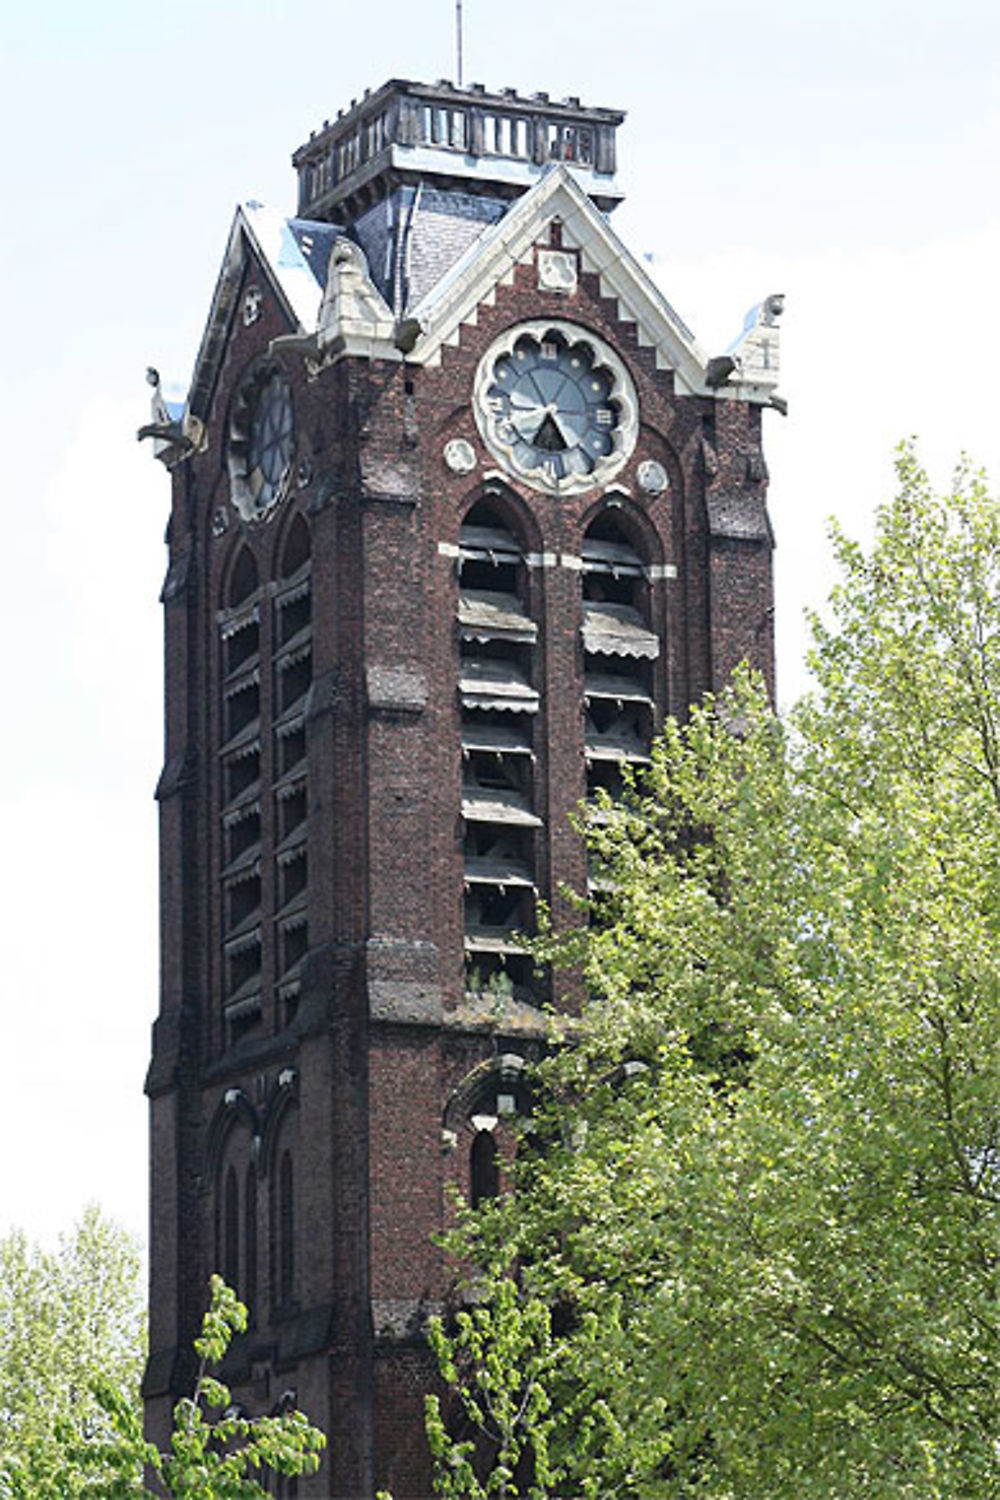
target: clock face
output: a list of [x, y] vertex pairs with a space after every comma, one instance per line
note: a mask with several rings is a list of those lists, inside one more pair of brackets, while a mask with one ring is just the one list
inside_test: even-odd
[[534, 487], [558, 493], [575, 493], [606, 482], [626, 461], [634, 446], [637, 426], [635, 389], [622, 363], [610, 349], [589, 332], [570, 324], [535, 322], [509, 330], [486, 354], [476, 379], [475, 412], [484, 441], [505, 466]]
[[229, 444], [229, 465], [233, 503], [244, 520], [259, 520], [269, 514], [283, 497], [287, 488], [295, 447], [294, 414], [289, 380], [279, 365], [270, 363], [256, 367], [243, 383], [234, 405]]

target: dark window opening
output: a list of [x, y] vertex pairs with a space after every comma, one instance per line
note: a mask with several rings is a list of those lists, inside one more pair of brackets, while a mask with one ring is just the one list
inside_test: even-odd
[[278, 736], [278, 751], [279, 771], [281, 775], [287, 774], [305, 758], [306, 744], [305, 726], [304, 723], [294, 729]]
[[260, 977], [262, 965], [262, 955], [260, 943], [257, 941], [243, 948], [236, 953], [229, 955], [229, 994], [233, 996]]
[[607, 761], [591, 761], [587, 767], [587, 788], [588, 796], [593, 796], [599, 788], [605, 791], [616, 801], [620, 798], [624, 790], [624, 786], [620, 761], [609, 760]]
[[515, 716], [501, 710], [466, 708], [462, 716], [462, 743], [465, 748], [500, 749], [506, 754], [521, 756], [531, 762], [533, 758], [531, 747], [531, 720], [529, 716]]
[[307, 885], [308, 869], [305, 849], [304, 848], [298, 858], [288, 861], [282, 865], [280, 874], [281, 894], [281, 905], [286, 906], [305, 892]]
[[280, 712], [285, 713], [306, 694], [311, 682], [311, 654], [307, 651], [301, 657], [282, 667], [279, 674], [279, 696]]
[[229, 760], [225, 768], [225, 791], [226, 801], [233, 801], [250, 788], [259, 779], [260, 769], [260, 757], [258, 749]]
[[530, 955], [518, 953], [467, 952], [465, 960], [465, 990], [470, 995], [496, 995], [506, 997], [532, 991], [534, 971]]
[[499, 1171], [496, 1142], [491, 1131], [479, 1130], [474, 1138], [470, 1152], [470, 1200], [473, 1208], [479, 1207], [483, 1202], [497, 1197], [499, 1190]]
[[245, 1243], [244, 1280], [241, 1293], [241, 1298], [247, 1306], [251, 1326], [256, 1320], [257, 1286], [258, 1271], [257, 1260], [257, 1176], [256, 1171], [252, 1165], [247, 1168], [245, 1183]]
[[228, 829], [228, 862], [232, 863], [260, 842], [261, 832], [261, 823], [259, 811], [254, 811], [230, 825]]
[[524, 886], [477, 883], [468, 890], [466, 897], [466, 931], [473, 939], [477, 932], [514, 935], [532, 927], [532, 905], [531, 892]]
[[509, 862], [513, 866], [520, 864], [526, 869], [531, 866], [532, 840], [530, 832], [524, 829], [503, 827], [486, 822], [470, 823], [466, 826], [465, 847], [466, 857], [474, 859], [490, 859]]
[[248, 622], [228, 635], [225, 644], [225, 666], [227, 674], [232, 674], [248, 663], [259, 652], [259, 624], [256, 620]]
[[279, 644], [284, 645], [311, 624], [311, 594], [307, 592], [279, 606]]
[[649, 731], [648, 708], [640, 703], [620, 703], [615, 699], [595, 696], [590, 700], [587, 710], [588, 738], [591, 733], [596, 737], [608, 735], [615, 731], [632, 736], [639, 742], [646, 740]]
[[610, 603], [630, 606], [640, 610], [644, 591], [643, 580], [627, 576], [617, 575], [609, 571], [584, 573], [583, 596], [586, 601], [598, 603]]
[[531, 980], [531, 962], [522, 963], [520, 934], [534, 931], [534, 842], [530, 829], [539, 823], [533, 807], [532, 729], [526, 711], [538, 708], [538, 695], [531, 686], [536, 654], [537, 627], [529, 617], [527, 571], [523, 552], [496, 505], [482, 500], [469, 511], [460, 532], [459, 674], [462, 703], [462, 809], [466, 822], [464, 858], [466, 983], [468, 992], [509, 998], [516, 984], [527, 987]]
[[306, 758], [306, 732], [305, 723], [303, 722], [293, 729], [282, 733], [278, 739], [278, 759], [281, 776], [289, 773]]
[[585, 687], [589, 704], [601, 700], [618, 704], [620, 713], [627, 704], [651, 699], [650, 671], [651, 665], [648, 659], [610, 655], [595, 652], [584, 655]]
[[282, 972], [286, 973], [304, 958], [308, 950], [308, 929], [307, 924], [303, 923], [292, 928], [284, 930], [282, 934]]
[[259, 684], [250, 683], [231, 694], [226, 698], [226, 740], [232, 739], [259, 717], [260, 705]]
[[228, 596], [228, 604], [230, 608], [236, 607], [255, 593], [258, 587], [258, 575], [256, 563], [248, 547], [243, 547], [238, 556], [230, 577]]
[[472, 750], [463, 754], [463, 786], [485, 790], [511, 790], [523, 793], [530, 790], [530, 761], [525, 757], [506, 756], [502, 754]]
[[311, 548], [309, 529], [301, 514], [297, 514], [290, 525], [283, 549], [281, 567], [282, 577], [290, 578], [309, 560]]
[[640, 553], [612, 510], [606, 509], [597, 515], [587, 530], [584, 541], [583, 597], [587, 601], [631, 605], [644, 617], [648, 612], [648, 591]]
[[239, 1192], [236, 1172], [234, 1166], [230, 1164], [226, 1173], [224, 1191], [222, 1275], [229, 1286], [238, 1292], [240, 1286], [239, 1263]]
[[278, 1252], [277, 1299], [280, 1306], [285, 1307], [291, 1303], [294, 1293], [294, 1275], [295, 1227], [293, 1165], [290, 1151], [286, 1150], [281, 1157], [278, 1180]]
[[307, 814], [307, 795], [305, 786], [298, 787], [288, 795], [280, 798], [278, 804], [280, 837], [282, 841], [287, 838], [298, 828], [305, 823]]
[[261, 900], [261, 880], [258, 874], [230, 886], [228, 890], [228, 902], [229, 910], [228, 930], [232, 931], [243, 923], [259, 908]]
[[463, 589], [518, 594], [524, 572], [523, 550], [494, 507], [488, 501], [480, 501], [468, 512], [460, 530], [460, 557], [459, 572]]
[[251, 1033], [260, 1025], [261, 1019], [260, 1007], [243, 1010], [237, 1015], [229, 1017], [229, 1026], [230, 1044], [234, 1046], [244, 1037]]
[[514, 562], [498, 558], [495, 562], [480, 558], [462, 559], [460, 576], [463, 588], [489, 592], [518, 593], [518, 583], [519, 567]]
[[473, 641], [463, 640], [460, 644], [461, 662], [480, 661], [493, 662], [513, 666], [525, 680], [530, 680], [532, 656], [531, 646], [514, 641], [502, 639], [492, 639], [483, 641]]

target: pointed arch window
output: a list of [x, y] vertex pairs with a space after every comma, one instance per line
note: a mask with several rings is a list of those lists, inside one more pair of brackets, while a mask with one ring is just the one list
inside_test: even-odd
[[275, 540], [273, 569], [265, 572], [257, 557], [266, 551], [267, 533], [255, 531], [253, 545], [241, 538], [221, 586], [217, 618], [219, 633], [219, 748], [218, 801], [221, 829], [219, 908], [221, 982], [226, 1039], [231, 1044], [267, 1020], [278, 1026], [288, 1023], [297, 1008], [303, 960], [308, 949], [307, 905], [308, 901], [306, 708], [313, 675], [311, 533], [304, 514], [290, 513], [283, 535]]
[[505, 994], [531, 978], [521, 934], [534, 931], [536, 832], [543, 824], [537, 812], [533, 741], [540, 696], [536, 685], [539, 630], [531, 609], [531, 593], [524, 549], [511, 524], [500, 496], [488, 495], [471, 507], [460, 530], [458, 629], [463, 776], [461, 809], [465, 830], [464, 870], [466, 987], [470, 992], [502, 988]]
[[275, 655], [274, 660], [274, 761], [276, 778], [274, 788], [275, 854], [273, 873], [277, 919], [274, 929], [275, 970], [282, 1016], [286, 1022], [294, 1015], [300, 994], [302, 964], [308, 949], [308, 874], [307, 841], [308, 792], [306, 756], [306, 702], [312, 682], [312, 615], [311, 538], [306, 519], [299, 513], [292, 520], [282, 546], [274, 620]]
[[261, 1010], [262, 945], [260, 924], [262, 896], [260, 775], [261, 771], [261, 592], [258, 566], [251, 548], [243, 543], [231, 563], [218, 615], [221, 700], [219, 787], [221, 822], [221, 890], [222, 970], [225, 1012], [232, 1040], [257, 1024]]
[[235, 1166], [230, 1164], [225, 1172], [223, 1198], [223, 1220], [222, 1275], [231, 1288], [238, 1290], [240, 1285], [239, 1227], [240, 1202], [239, 1187]]
[[585, 745], [588, 794], [593, 796], [600, 787], [616, 796], [622, 787], [621, 766], [647, 763], [654, 725], [654, 664], [661, 653], [661, 641], [650, 623], [649, 570], [637, 540], [623, 522], [617, 507], [605, 506], [587, 527], [582, 546], [582, 633], [586, 722]]
[[470, 1150], [470, 1200], [472, 1208], [477, 1208], [484, 1202], [497, 1196], [499, 1192], [499, 1167], [496, 1141], [491, 1130], [481, 1129], [475, 1135]]
[[255, 1322], [258, 1290], [258, 1214], [257, 1173], [252, 1162], [247, 1168], [244, 1189], [244, 1277], [241, 1287], [241, 1298], [247, 1306], [250, 1320]]
[[286, 1149], [281, 1155], [278, 1172], [276, 1214], [277, 1228], [275, 1249], [276, 1253], [275, 1298], [279, 1307], [287, 1307], [293, 1300], [295, 1288], [295, 1214], [293, 1161], [291, 1151]]

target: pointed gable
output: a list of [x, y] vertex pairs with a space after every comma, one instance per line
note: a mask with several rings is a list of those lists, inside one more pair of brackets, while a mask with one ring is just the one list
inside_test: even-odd
[[195, 363], [188, 399], [188, 412], [204, 421], [210, 404], [248, 260], [255, 260], [293, 328], [304, 333], [315, 329], [332, 249], [339, 232], [337, 226], [300, 219], [287, 220], [253, 199], [236, 209], [202, 341]]
[[753, 401], [770, 401], [777, 376], [777, 328], [771, 327], [772, 366], [765, 372], [756, 358], [743, 376], [739, 357], [731, 360], [724, 391], [713, 377], [706, 352], [657, 286], [612, 229], [607, 219], [563, 164], [552, 165], [540, 182], [514, 203], [500, 222], [485, 231], [412, 312], [408, 326], [420, 329], [408, 357], [415, 362], [436, 365], [444, 345], [458, 343], [462, 323], [475, 322], [479, 305], [494, 301], [497, 286], [511, 283], [516, 265], [532, 263], [536, 245], [548, 242], [548, 226], [558, 219], [564, 247], [579, 251], [581, 269], [598, 275], [602, 295], [617, 301], [620, 319], [635, 323], [639, 344], [654, 350], [658, 367], [675, 371], [677, 392], [692, 395], [725, 395]]

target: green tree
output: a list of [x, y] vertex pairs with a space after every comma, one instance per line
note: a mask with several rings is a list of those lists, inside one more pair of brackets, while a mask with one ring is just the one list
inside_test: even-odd
[[828, 623], [814, 622], [814, 692], [781, 728], [749, 676], [665, 731], [647, 776], [588, 833], [598, 894], [574, 931], [544, 938], [539, 955], [582, 975], [587, 999], [537, 1078], [541, 1104], [511, 1199], [466, 1217], [453, 1245], [488, 1289], [505, 1285], [521, 1306], [544, 1302], [560, 1330], [546, 1361], [546, 1454], [563, 1494], [746, 1500], [934, 1500], [1000, 1496], [1000, 518], [981, 478], [960, 470], [951, 495], [936, 497], [909, 448], [900, 453], [898, 497], [880, 511], [870, 552], [834, 535], [842, 575]]
[[[559, 1484], [563, 1472], [549, 1465], [547, 1438], [555, 1422], [547, 1388], [553, 1372], [554, 1347], [548, 1305], [538, 1298], [522, 1298], [513, 1280], [501, 1278], [479, 1305], [457, 1313], [454, 1332], [447, 1332], [442, 1318], [432, 1318], [428, 1335], [444, 1378], [458, 1394], [462, 1412], [474, 1436], [458, 1442], [452, 1438], [436, 1395], [426, 1397], [426, 1428], [436, 1468], [438, 1493], [447, 1500], [511, 1500], [522, 1494], [537, 1500]], [[531, 1465], [528, 1479], [519, 1470], [526, 1459]]]
[[67, 1430], [86, 1433], [102, 1420], [93, 1387], [100, 1381], [113, 1380], [136, 1403], [144, 1353], [144, 1305], [138, 1247], [129, 1235], [102, 1216], [97, 1207], [89, 1207], [74, 1231], [61, 1237], [57, 1251], [45, 1251], [16, 1229], [0, 1240], [0, 1495], [9, 1494], [22, 1476], [57, 1469]]
[[[174, 1500], [251, 1500], [268, 1495], [260, 1481], [268, 1474], [300, 1475], [317, 1470], [326, 1438], [297, 1410], [252, 1419], [232, 1405], [228, 1388], [211, 1373], [223, 1359], [233, 1336], [246, 1328], [247, 1310], [219, 1277], [212, 1277], [210, 1306], [194, 1348], [200, 1363], [193, 1395], [176, 1404], [170, 1449], [162, 1453], [144, 1439], [139, 1382], [145, 1352], [139, 1258], [134, 1242], [93, 1208], [53, 1254], [31, 1245], [20, 1231], [0, 1240], [0, 1500], [122, 1500], [169, 1496]], [[146, 1474], [155, 1476], [154, 1490], [146, 1489]]]
[[[317, 1471], [326, 1438], [301, 1412], [290, 1410], [274, 1416], [248, 1417], [232, 1404], [229, 1389], [211, 1373], [224, 1358], [233, 1336], [246, 1330], [247, 1310], [219, 1275], [211, 1277], [211, 1303], [194, 1346], [200, 1365], [193, 1393], [176, 1404], [170, 1450], [163, 1453], [144, 1439], [141, 1410], [110, 1381], [98, 1386], [96, 1395], [105, 1420], [100, 1429], [83, 1438], [75, 1434], [65, 1454], [72, 1475], [83, 1477], [78, 1493], [90, 1500], [125, 1500], [129, 1497], [169, 1497], [173, 1500], [268, 1500], [262, 1481], [268, 1474], [301, 1475]], [[156, 1475], [155, 1489], [145, 1488], [144, 1470]]]

